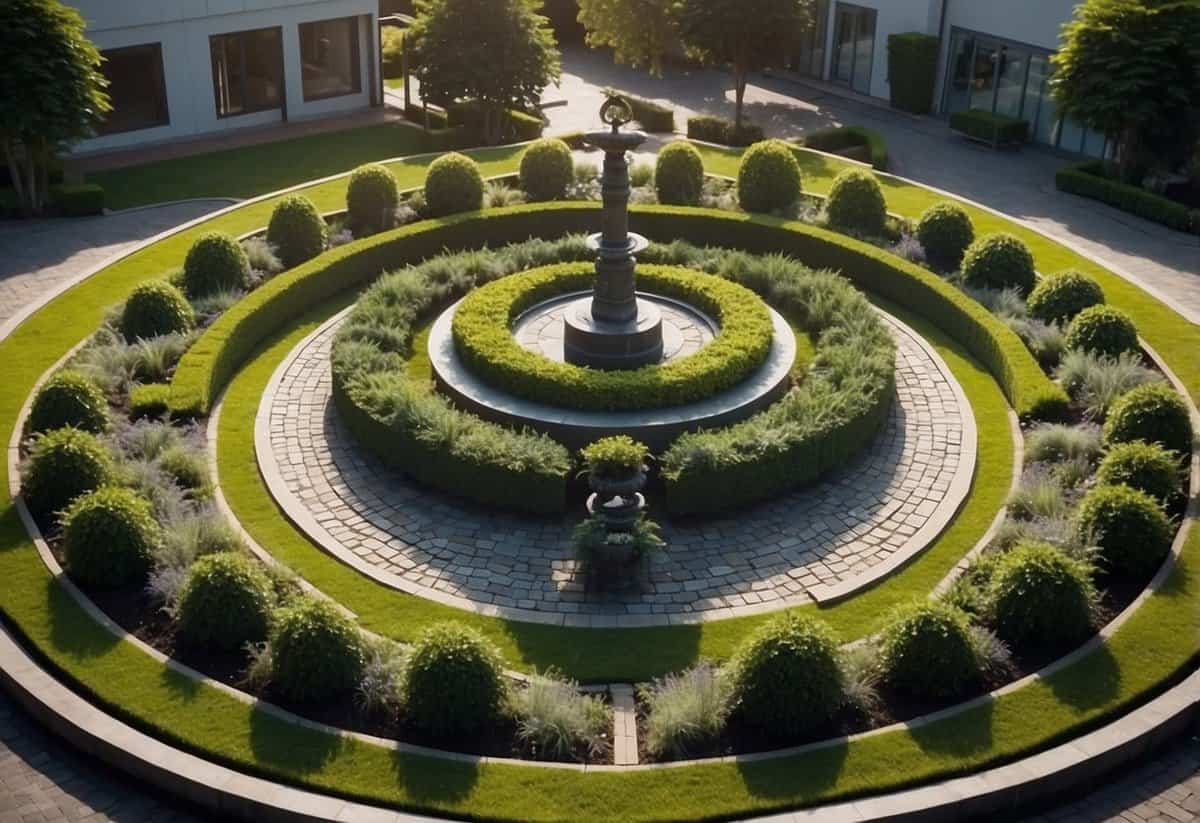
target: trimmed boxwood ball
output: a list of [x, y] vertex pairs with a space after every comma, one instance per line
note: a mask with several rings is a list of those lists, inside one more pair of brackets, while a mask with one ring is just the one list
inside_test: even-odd
[[997, 560], [985, 595], [998, 637], [1014, 645], [1037, 648], [1053, 648], [1080, 641], [1090, 632], [1096, 593], [1091, 577], [1091, 567], [1085, 562], [1071, 558], [1050, 544], [1034, 541], [1020, 543]]
[[1181, 495], [1182, 465], [1179, 455], [1156, 443], [1134, 442], [1114, 444], [1101, 461], [1097, 474], [1100, 483], [1112, 485], [1124, 485], [1146, 493], [1165, 506]]
[[778, 139], [770, 139], [755, 144], [745, 151], [740, 164], [737, 181], [737, 194], [740, 207], [748, 212], [770, 212], [788, 208], [800, 197], [802, 190], [802, 177], [800, 167], [790, 144]]
[[267, 228], [267, 241], [274, 248], [279, 259], [285, 268], [294, 267], [320, 254], [325, 248], [328, 230], [326, 224], [314, 203], [304, 195], [291, 195], [282, 199], [274, 208]]
[[1024, 242], [1009, 234], [995, 233], [979, 238], [969, 246], [962, 259], [961, 271], [970, 286], [998, 289], [1014, 287], [1024, 295], [1029, 294], [1036, 284], [1036, 277], [1033, 256]]
[[152, 553], [160, 538], [159, 528], [154, 518], [150, 502], [130, 489], [114, 486], [105, 486], [80, 497], [66, 509], [62, 517], [63, 533], [63, 547], [68, 571], [73, 579], [94, 587], [113, 587], [135, 582], [145, 577], [150, 568]]
[[425, 181], [424, 192], [428, 216], [437, 217], [460, 212], [474, 211], [482, 208], [484, 183], [477, 164], [471, 159], [455, 151], [438, 157], [429, 167]]
[[1080, 534], [1092, 537], [1098, 544], [1103, 568], [1119, 575], [1144, 575], [1156, 569], [1168, 552], [1173, 537], [1171, 524], [1158, 500], [1144, 492], [1125, 485], [1100, 485], [1088, 492], [1081, 502], [1077, 514], [1077, 524]]
[[140, 284], [132, 291], [124, 306], [120, 322], [121, 331], [128, 342], [133, 342], [138, 339], [148, 339], [166, 334], [187, 332], [194, 326], [195, 316], [192, 307], [180, 289], [167, 281], [149, 281]]
[[392, 227], [395, 210], [399, 203], [399, 188], [395, 177], [389, 169], [379, 164], [366, 164], [355, 169], [350, 176], [347, 189], [347, 216], [352, 231], [357, 235], [374, 233]]
[[1118, 398], [1110, 408], [1103, 430], [1106, 445], [1141, 440], [1159, 444], [1182, 455], [1190, 454], [1194, 435], [1187, 403], [1166, 383], [1147, 383], [1135, 388]]
[[958, 696], [983, 679], [983, 667], [973, 639], [968, 615], [960, 609], [940, 601], [923, 601], [901, 608], [894, 612], [879, 639], [879, 660], [884, 679], [894, 688], [921, 698], [937, 699]]
[[246, 555], [236, 552], [220, 552], [200, 557], [190, 568], [179, 594], [176, 616], [180, 633], [186, 641], [201, 647], [225, 650], [241, 649], [246, 643], [263, 641], [268, 635], [275, 598], [272, 582], [260, 564]]
[[103, 393], [94, 381], [73, 370], [66, 369], [56, 373], [39, 389], [32, 403], [27, 425], [28, 433], [39, 433], [70, 426], [87, 432], [98, 433], [107, 430], [109, 424], [108, 405]]
[[562, 140], [555, 138], [541, 138], [528, 146], [522, 156], [519, 171], [519, 183], [522, 190], [534, 201], [558, 200], [564, 197], [568, 186], [574, 178], [574, 163], [569, 146]]
[[38, 435], [31, 448], [29, 458], [22, 471], [22, 494], [33, 515], [43, 518], [63, 509], [76, 498], [109, 482], [113, 475], [114, 467], [110, 452], [95, 435], [68, 426]]
[[1102, 304], [1091, 306], [1080, 311], [1068, 325], [1064, 341], [1065, 348], [1087, 351], [1099, 355], [1116, 356], [1127, 351], [1137, 351], [1139, 347], [1137, 331], [1132, 319], [1124, 312], [1114, 307]]
[[277, 612], [270, 637], [272, 688], [285, 698], [302, 702], [323, 700], [353, 689], [359, 682], [365, 661], [365, 649], [363, 639], [354, 623], [330, 601], [314, 597], [301, 597], [292, 605]]
[[219, 232], [211, 232], [203, 235], [191, 246], [186, 257], [182, 274], [182, 284], [185, 292], [194, 299], [218, 292], [243, 288], [250, 273], [250, 265], [244, 249], [232, 236]]
[[736, 710], [744, 722], [774, 737], [793, 738], [817, 729], [828, 723], [843, 704], [845, 697], [838, 642], [826, 623], [807, 615], [788, 613], [765, 624], [737, 651], [729, 666]]
[[840, 230], [857, 232], [868, 236], [877, 237], [883, 234], [887, 218], [886, 203], [880, 186], [873, 174], [861, 169], [847, 169], [836, 176], [826, 202], [826, 213], [830, 225]]
[[666, 144], [656, 157], [655, 176], [655, 186], [659, 202], [663, 204], [693, 206], [699, 204], [704, 184], [704, 172], [703, 161], [699, 151], [691, 143], [684, 141], [676, 141]]
[[505, 702], [506, 688], [501, 657], [493, 645], [476, 631], [456, 623], [441, 623], [430, 628], [413, 644], [407, 665], [404, 692], [405, 715], [415, 725], [435, 735], [469, 735], [488, 725], [498, 717]]
[[1059, 323], [1068, 322], [1085, 309], [1105, 302], [1104, 294], [1099, 284], [1089, 276], [1074, 270], [1068, 270], [1045, 277], [1034, 288], [1027, 301], [1027, 308], [1032, 316], [1047, 323]]
[[952, 271], [958, 268], [965, 252], [974, 240], [974, 227], [967, 212], [958, 204], [946, 200], [931, 206], [923, 213], [916, 227], [916, 235], [925, 253], [927, 261], [936, 268], [943, 271]]

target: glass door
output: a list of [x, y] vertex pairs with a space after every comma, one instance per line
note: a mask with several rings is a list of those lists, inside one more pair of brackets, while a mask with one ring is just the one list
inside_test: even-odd
[[803, 75], [819, 78], [823, 77], [826, 38], [829, 10], [829, 0], [817, 0], [812, 10], [812, 22], [801, 34], [796, 54], [788, 63], [787, 68]]
[[864, 94], [869, 94], [873, 64], [876, 11], [839, 2], [837, 9], [834, 43], [834, 53], [832, 79]]

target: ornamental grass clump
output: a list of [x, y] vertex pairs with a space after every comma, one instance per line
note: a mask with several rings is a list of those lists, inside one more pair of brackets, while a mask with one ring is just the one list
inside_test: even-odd
[[1023, 472], [1019, 485], [1010, 497], [1008, 503], [1008, 511], [1014, 518], [1027, 520], [1038, 518], [1054, 519], [1064, 516], [1068, 508], [1068, 499], [1062, 484], [1049, 468], [1042, 464], [1033, 464]]
[[460, 212], [473, 211], [482, 208], [484, 187], [484, 181], [477, 165], [474, 160], [456, 152], [452, 152], [440, 156], [430, 164], [425, 180], [424, 189], [427, 216], [439, 217]]
[[99, 387], [94, 381], [74, 370], [64, 369], [54, 374], [37, 392], [32, 403], [26, 426], [27, 433], [36, 434], [69, 426], [89, 433], [100, 433], [106, 431], [110, 424], [107, 400]]
[[534, 758], [557, 761], [594, 759], [603, 752], [611, 727], [611, 712], [598, 695], [582, 694], [576, 682], [548, 674], [534, 674], [520, 687], [510, 690], [509, 708], [517, 723], [517, 738]]
[[964, 253], [974, 240], [974, 227], [966, 211], [958, 204], [947, 201], [941, 201], [927, 208], [916, 225], [916, 236], [924, 251], [926, 258], [935, 269], [942, 271], [954, 271], [960, 266]]
[[574, 163], [569, 146], [559, 138], [541, 138], [528, 146], [522, 155], [519, 170], [520, 188], [534, 201], [562, 200], [574, 178]]
[[149, 502], [129, 489], [113, 486], [103, 486], [76, 499], [62, 514], [63, 546], [67, 569], [73, 579], [90, 586], [101, 587], [115, 587], [144, 579], [150, 568], [153, 555], [160, 542], [160, 533]]
[[1102, 304], [1088, 307], [1075, 316], [1067, 327], [1065, 342], [1066, 348], [1080, 350], [1099, 355], [1114, 357], [1127, 352], [1136, 352], [1139, 348], [1137, 329], [1128, 314], [1114, 307]]
[[280, 261], [285, 268], [292, 268], [320, 254], [326, 247], [328, 230], [325, 222], [314, 203], [304, 195], [289, 195], [280, 200], [273, 209], [268, 226], [266, 238], [276, 251]]
[[1057, 423], [1040, 423], [1028, 430], [1025, 435], [1025, 459], [1027, 463], [1055, 463], [1081, 459], [1094, 463], [1100, 456], [1103, 449], [1100, 428], [1093, 424], [1072, 425]]
[[204, 453], [181, 445], [166, 449], [158, 458], [158, 467], [180, 488], [190, 492], [202, 494], [207, 491], [209, 484], [208, 471]]
[[399, 201], [399, 188], [395, 177], [388, 168], [380, 164], [367, 164], [358, 167], [351, 174], [347, 188], [347, 217], [349, 225], [355, 236], [364, 236], [390, 228], [394, 219], [394, 213]]
[[1084, 561], [1070, 558], [1055, 547], [1044, 543], [1026, 542], [1019, 544], [996, 561], [986, 589], [989, 613], [998, 635], [1003, 640], [1022, 649], [1057, 648], [1083, 640], [1091, 631], [1097, 595], [1092, 579], [1092, 567]]
[[701, 754], [715, 744], [723, 729], [730, 711], [731, 682], [720, 669], [708, 662], [701, 662], [684, 671], [657, 679], [641, 690], [641, 697], [646, 707], [646, 749], [657, 758], [682, 758]]
[[1029, 294], [1036, 284], [1036, 276], [1032, 254], [1025, 243], [1010, 234], [996, 233], [982, 237], [971, 244], [964, 254], [960, 270], [966, 282], [973, 287], [985, 287], [999, 289], [1011, 287], [1018, 289], [1023, 296]]
[[192, 565], [178, 594], [175, 614], [181, 636], [189, 643], [200, 647], [228, 651], [240, 649], [247, 643], [264, 641], [268, 636], [275, 596], [271, 581], [259, 563], [246, 555], [238, 552], [220, 552], [201, 557]]
[[1112, 357], [1076, 349], [1064, 353], [1054, 374], [1076, 405], [1091, 419], [1103, 420], [1114, 403], [1127, 392], [1145, 383], [1162, 381], [1161, 374], [1143, 365], [1140, 352], [1128, 351]]
[[231, 236], [218, 232], [209, 232], [197, 239], [187, 253], [182, 274], [183, 289], [190, 298], [194, 299], [221, 291], [244, 288], [248, 281], [251, 269], [250, 263], [241, 245]]
[[964, 611], [944, 602], [922, 601], [899, 608], [890, 616], [879, 639], [879, 664], [885, 681], [893, 688], [921, 699], [942, 699], [960, 696], [981, 683], [984, 676], [984, 666], [968, 616]]
[[505, 708], [508, 687], [504, 677], [501, 657], [494, 645], [475, 630], [456, 623], [437, 624], [425, 631], [412, 646], [407, 669], [404, 693], [405, 715], [412, 724], [436, 736], [460, 736], [474, 734], [497, 720]]
[[1156, 443], [1134, 442], [1113, 444], [1100, 464], [1096, 476], [1101, 483], [1111, 485], [1124, 485], [1145, 493], [1156, 499], [1163, 506], [1171, 505], [1182, 496], [1182, 484], [1184, 477], [1184, 467], [1180, 456]]
[[674, 141], [664, 146], [657, 156], [654, 175], [655, 186], [659, 202], [664, 204], [694, 206], [699, 204], [704, 185], [704, 171], [702, 158], [695, 146], [685, 141]]
[[311, 702], [329, 699], [354, 689], [360, 681], [365, 659], [364, 640], [353, 622], [330, 601], [305, 595], [276, 613], [270, 637], [270, 681], [272, 689], [285, 698], [300, 702]]
[[756, 143], [745, 151], [739, 166], [737, 187], [739, 205], [745, 211], [767, 213], [787, 209], [800, 197], [802, 186], [801, 169], [791, 146], [782, 140], [771, 139]]
[[1140, 440], [1159, 444], [1183, 456], [1190, 453], [1194, 436], [1187, 404], [1168, 384], [1156, 382], [1136, 387], [1119, 398], [1111, 407], [1104, 426], [1104, 440], [1107, 445]]
[[153, 338], [162, 335], [188, 332], [195, 326], [195, 312], [181, 290], [171, 283], [164, 281], [149, 281], [136, 286], [126, 301], [121, 313], [120, 328], [127, 342]]
[[870, 237], [878, 237], [883, 235], [887, 219], [886, 203], [880, 185], [872, 173], [861, 169], [848, 169], [837, 175], [830, 190], [825, 206], [827, 218], [830, 226], [842, 231], [857, 233]]
[[1067, 323], [1086, 308], [1104, 303], [1104, 295], [1100, 285], [1092, 278], [1075, 270], [1068, 270], [1045, 277], [1035, 287], [1028, 297], [1028, 311], [1036, 318], [1048, 323]]
[[28, 458], [21, 471], [21, 492], [31, 512], [42, 521], [64, 508], [79, 496], [92, 491], [111, 481], [114, 475], [114, 465], [111, 453], [95, 435], [67, 426], [37, 435], [31, 445]]
[[1091, 535], [1098, 545], [1101, 565], [1106, 571], [1119, 575], [1143, 576], [1157, 569], [1170, 548], [1174, 530], [1159, 501], [1145, 492], [1123, 485], [1101, 485], [1091, 490], [1081, 501], [1077, 514], [1077, 524], [1081, 533]]

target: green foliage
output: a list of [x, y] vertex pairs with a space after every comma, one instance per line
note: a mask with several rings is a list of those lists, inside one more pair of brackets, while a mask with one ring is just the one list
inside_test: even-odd
[[729, 679], [713, 665], [702, 662], [678, 674], [667, 675], [642, 690], [641, 697], [646, 707], [645, 744], [648, 751], [657, 757], [687, 757], [715, 741], [721, 733], [729, 713], [731, 700]]
[[765, 136], [762, 127], [743, 121], [740, 126], [730, 119], [712, 115], [695, 115], [688, 118], [687, 125], [687, 138], [694, 140], [736, 147], [753, 145], [764, 140]]
[[136, 384], [131, 388], [129, 396], [129, 412], [132, 420], [153, 417], [160, 417], [168, 414], [169, 406], [170, 385], [163, 383], [153, 383], [149, 384]]
[[670, 134], [675, 132], [675, 118], [674, 109], [643, 98], [621, 92], [615, 92], [626, 99], [630, 104], [635, 119], [645, 132]]
[[507, 113], [507, 123], [516, 142], [525, 142], [538, 139], [542, 136], [546, 124], [539, 115], [531, 114], [511, 108]]
[[745, 723], [775, 738], [791, 739], [816, 731], [830, 722], [845, 700], [843, 677], [840, 662], [840, 651], [837, 640], [824, 622], [805, 614], [789, 612], [765, 624], [742, 645], [729, 664], [736, 712]]
[[1065, 489], [1055, 474], [1042, 465], [1034, 464], [1023, 473], [1019, 484], [1010, 497], [1007, 505], [1009, 514], [1017, 520], [1052, 519], [1062, 518], [1067, 512], [1067, 501]]
[[1077, 271], [1070, 270], [1057, 273], [1044, 278], [1034, 287], [1027, 300], [1028, 312], [1036, 318], [1048, 323], [1058, 323], [1070, 321], [1086, 308], [1104, 303], [1104, 294], [1098, 283], [1090, 277]]
[[65, 369], [56, 373], [39, 389], [32, 402], [27, 423], [27, 432], [33, 434], [70, 426], [83, 431], [97, 433], [105, 431], [109, 426], [108, 404], [102, 392], [95, 382], [76, 371]]
[[356, 626], [332, 601], [304, 595], [294, 603], [276, 613], [270, 635], [271, 663], [271, 687], [279, 694], [288, 699], [300, 702], [315, 702], [329, 699], [349, 691], [357, 685], [365, 663], [365, 644]]
[[1109, 445], [1137, 440], [1156, 443], [1185, 456], [1190, 453], [1193, 440], [1193, 431], [1187, 403], [1166, 383], [1155, 382], [1144, 384], [1132, 389], [1117, 400], [1110, 409], [1104, 428], [1104, 440]]
[[595, 476], [607, 478], [624, 478], [635, 474], [643, 469], [649, 453], [648, 448], [643, 444], [625, 435], [600, 438], [581, 450], [581, 455], [589, 472]]
[[974, 227], [966, 211], [959, 204], [949, 201], [941, 201], [927, 208], [916, 225], [916, 235], [930, 264], [940, 271], [952, 271], [958, 269], [965, 253], [974, 241]]
[[[381, 47], [381, 59], [384, 79], [399, 78], [403, 76], [404, 35], [404, 30], [397, 26], [388, 25], [380, 27]], [[409, 65], [410, 71], [415, 67]]]
[[737, 188], [739, 205], [745, 210], [751, 212], [771, 212], [788, 208], [800, 197], [802, 186], [800, 167], [791, 147], [782, 140], [773, 139], [756, 143], [743, 154], [738, 171]]
[[150, 503], [129, 489], [112, 486], [102, 486], [76, 499], [62, 514], [63, 547], [67, 568], [73, 578], [87, 585], [98, 587], [113, 587], [139, 581], [148, 573], [153, 552], [161, 538]]
[[399, 189], [395, 177], [387, 167], [379, 164], [366, 164], [355, 169], [349, 179], [346, 198], [348, 222], [356, 236], [370, 234], [390, 228], [394, 221], [394, 213], [399, 201]]
[[994, 146], [1025, 143], [1028, 139], [1029, 125], [1027, 121], [1002, 114], [980, 109], [969, 109], [950, 114], [950, 129], [960, 132], [972, 138], [990, 143]]
[[190, 567], [178, 597], [176, 616], [180, 633], [187, 642], [201, 647], [230, 651], [240, 649], [246, 644], [265, 640], [269, 633], [275, 596], [271, 581], [259, 563], [247, 555], [237, 552], [219, 552], [201, 557]]
[[872, 173], [858, 169], [848, 169], [838, 174], [833, 183], [826, 202], [826, 214], [831, 226], [840, 230], [859, 233], [869, 237], [879, 237], [883, 235], [887, 217], [887, 207], [881, 188]]
[[189, 297], [196, 298], [227, 290], [244, 288], [250, 273], [250, 264], [242, 247], [235, 239], [224, 233], [212, 232], [201, 235], [193, 244], [186, 255], [182, 276], [183, 289]]
[[1097, 472], [1097, 477], [1101, 483], [1112, 485], [1124, 485], [1147, 494], [1165, 506], [1179, 499], [1182, 491], [1183, 467], [1178, 454], [1167, 450], [1158, 444], [1134, 441], [1127, 443], [1119, 443], [1112, 446], [1101, 462]]
[[283, 266], [290, 269], [320, 254], [325, 248], [328, 230], [325, 222], [314, 203], [304, 195], [290, 195], [281, 199], [274, 207], [267, 229], [267, 241], [274, 247]]
[[404, 690], [405, 715], [414, 725], [438, 736], [463, 736], [476, 733], [495, 721], [504, 707], [507, 691], [500, 655], [493, 645], [475, 630], [456, 623], [444, 623], [428, 628], [413, 645], [409, 659]]
[[427, 214], [433, 218], [465, 211], [475, 211], [482, 207], [484, 183], [477, 164], [471, 159], [459, 153], [451, 152], [438, 157], [428, 168], [424, 186]]
[[1075, 403], [1091, 418], [1101, 420], [1105, 418], [1111, 406], [1122, 396], [1135, 387], [1150, 382], [1161, 382], [1163, 377], [1159, 373], [1143, 365], [1140, 352], [1125, 352], [1114, 358], [1080, 350], [1071, 350], [1064, 353], [1055, 374]]
[[58, 184], [50, 186], [50, 197], [52, 205], [59, 214], [68, 217], [90, 216], [102, 214], [104, 210], [105, 192], [101, 186], [94, 184]]
[[1098, 355], [1116, 357], [1126, 352], [1135, 352], [1139, 350], [1137, 329], [1128, 314], [1121, 310], [1104, 304], [1091, 306], [1079, 312], [1067, 327], [1065, 342], [1066, 348], [1085, 351]]
[[534, 201], [555, 200], [563, 198], [574, 176], [574, 164], [570, 148], [562, 140], [554, 138], [544, 138], [529, 145], [523, 153], [520, 165], [520, 187]]
[[1021, 543], [1000, 557], [991, 573], [986, 592], [990, 614], [998, 635], [1005, 641], [1022, 648], [1056, 648], [1079, 642], [1090, 632], [1097, 595], [1091, 576], [1093, 569], [1085, 562], [1070, 558], [1052, 545], [1030, 541]]
[[44, 519], [64, 508], [80, 495], [92, 491], [109, 482], [113, 476], [114, 470], [111, 454], [102, 442], [92, 434], [68, 427], [37, 435], [30, 448], [28, 459], [21, 472], [22, 494], [31, 512], [37, 517]]
[[141, 283], [132, 291], [123, 308], [120, 323], [121, 331], [128, 342], [156, 337], [165, 334], [189, 332], [195, 324], [195, 315], [192, 307], [180, 289], [166, 281], [152, 280]]
[[673, 12], [674, 0], [578, 0], [578, 20], [586, 28], [586, 43], [593, 48], [612, 48], [614, 62], [647, 69], [656, 76], [661, 76], [662, 59], [678, 42], [678, 29]]
[[1107, 178], [1102, 161], [1089, 160], [1075, 165], [1064, 166], [1056, 172], [1056, 186], [1058, 190], [1100, 201], [1116, 208], [1179, 231], [1189, 231], [1194, 234], [1200, 234], [1200, 221], [1193, 220], [1194, 212], [1190, 212], [1186, 205], [1134, 185]]
[[680, 140], [669, 143], [660, 150], [656, 159], [654, 178], [659, 203], [678, 205], [694, 206], [699, 203], [704, 184], [704, 168], [700, 153], [693, 145], [685, 141]]
[[888, 71], [891, 107], [916, 114], [927, 114], [932, 111], [940, 41], [938, 37], [920, 32], [895, 33], [888, 36]]
[[1098, 544], [1103, 567], [1114, 574], [1137, 576], [1151, 573], [1159, 566], [1169, 550], [1173, 535], [1173, 529], [1158, 500], [1142, 491], [1123, 485], [1108, 486], [1102, 485], [1093, 489], [1082, 499], [1077, 514], [1077, 522], [1081, 534], [1090, 535]]
[[888, 167], [888, 158], [885, 139], [880, 132], [858, 125], [829, 127], [805, 133], [802, 139], [804, 145], [814, 150], [837, 154], [853, 159], [869, 163], [877, 170], [886, 171]]
[[590, 758], [599, 754], [612, 727], [611, 713], [599, 695], [580, 694], [577, 683], [550, 675], [533, 674], [523, 686], [510, 692], [509, 707], [517, 722], [517, 737], [535, 758], [561, 760], [573, 759], [580, 756]]
[[204, 452], [180, 445], [166, 449], [158, 458], [159, 469], [181, 488], [193, 492], [206, 492], [209, 480]]
[[923, 699], [956, 698], [980, 683], [983, 675], [983, 665], [975, 645], [968, 615], [960, 609], [938, 601], [923, 601], [899, 608], [890, 616], [879, 638], [879, 662], [884, 678], [892, 687]]
[[996, 232], [978, 239], [969, 246], [963, 256], [961, 270], [966, 282], [972, 286], [999, 289], [1012, 287], [1018, 289], [1022, 295], [1028, 295], [1037, 283], [1032, 254], [1024, 242], [1011, 235]]
[[1058, 423], [1042, 423], [1030, 429], [1025, 435], [1025, 459], [1027, 463], [1039, 462], [1056, 463], [1078, 460], [1084, 460], [1092, 464], [1098, 459], [1102, 450], [1102, 446], [1099, 429], [1093, 425], [1070, 425]]

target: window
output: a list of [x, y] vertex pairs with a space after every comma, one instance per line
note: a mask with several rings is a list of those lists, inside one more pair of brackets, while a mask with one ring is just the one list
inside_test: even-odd
[[302, 70], [303, 97], [307, 101], [357, 93], [361, 91], [361, 79], [357, 17], [299, 24], [300, 53]]
[[210, 36], [210, 43], [214, 90], [217, 116], [221, 118], [283, 107], [283, 69], [281, 43], [281, 31], [278, 27]]
[[102, 51], [103, 62], [99, 69], [108, 81], [108, 92], [112, 106], [97, 130], [99, 134], [106, 135], [151, 128], [169, 124], [161, 47], [160, 43], [151, 43]]
[[843, 3], [837, 5], [832, 72], [833, 81], [850, 86], [854, 91], [869, 95], [870, 91], [876, 24], [876, 11]]

